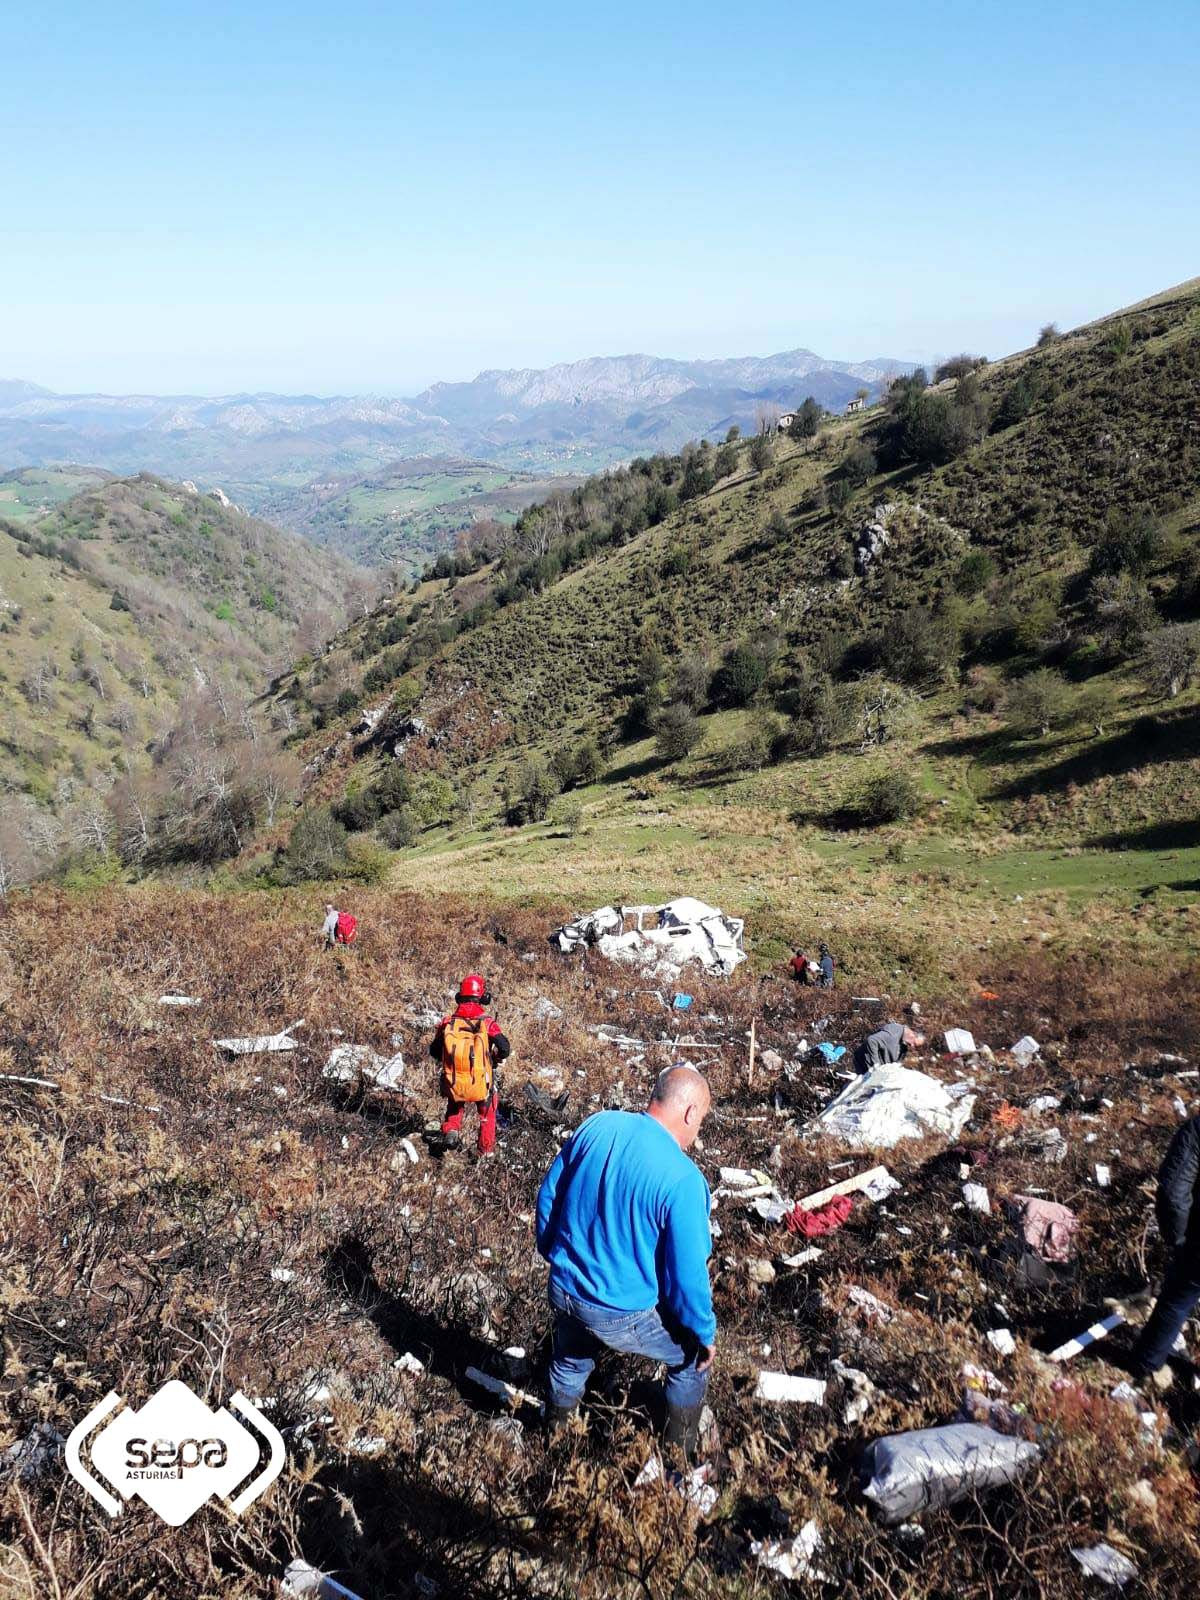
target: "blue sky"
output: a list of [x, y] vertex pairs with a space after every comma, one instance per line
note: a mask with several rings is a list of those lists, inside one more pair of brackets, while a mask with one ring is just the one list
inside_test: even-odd
[[68, 390], [412, 392], [431, 379], [636, 350], [684, 357], [763, 353], [802, 345], [835, 357], [926, 356], [970, 347], [995, 356], [1026, 343], [1044, 320], [1072, 325], [1200, 272], [1200, 8], [1194, 0], [890, 3], [742, 8], [707, 3], [443, 5], [186, 0], [160, 4], [55, 1], [7, 21], [0, 119], [0, 372]]

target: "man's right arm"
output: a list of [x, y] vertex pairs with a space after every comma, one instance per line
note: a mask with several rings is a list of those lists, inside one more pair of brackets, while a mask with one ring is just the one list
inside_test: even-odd
[[1159, 1173], [1156, 1209], [1161, 1233], [1169, 1248], [1176, 1249], [1185, 1243], [1196, 1198], [1197, 1183], [1200, 1179], [1200, 1120], [1194, 1119], [1178, 1129], [1171, 1142]]

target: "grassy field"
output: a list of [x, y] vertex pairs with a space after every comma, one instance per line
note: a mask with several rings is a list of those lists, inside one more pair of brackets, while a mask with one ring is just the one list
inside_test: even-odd
[[35, 521], [85, 489], [94, 488], [108, 480], [111, 475], [96, 469], [69, 467], [41, 467], [20, 469], [0, 475], [0, 517], [20, 524]]

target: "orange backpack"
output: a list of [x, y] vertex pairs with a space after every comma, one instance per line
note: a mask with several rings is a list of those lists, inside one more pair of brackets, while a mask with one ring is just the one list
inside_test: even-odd
[[442, 1077], [445, 1090], [450, 1098], [459, 1103], [481, 1103], [488, 1100], [492, 1091], [492, 1062], [487, 1015], [472, 1019], [455, 1015], [444, 1027], [442, 1040], [443, 1054]]

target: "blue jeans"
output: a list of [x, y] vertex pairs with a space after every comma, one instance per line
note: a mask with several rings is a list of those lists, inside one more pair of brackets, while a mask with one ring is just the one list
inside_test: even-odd
[[568, 1295], [552, 1283], [548, 1295], [554, 1315], [549, 1387], [551, 1404], [568, 1408], [578, 1403], [602, 1347], [666, 1363], [668, 1369], [665, 1386], [666, 1401], [670, 1407], [687, 1408], [702, 1405], [707, 1391], [709, 1373], [696, 1371], [696, 1362], [703, 1357], [700, 1342], [682, 1329], [668, 1328], [658, 1308], [634, 1312], [614, 1311]]
[[1160, 1293], [1154, 1308], [1135, 1345], [1132, 1355], [1132, 1364], [1137, 1373], [1143, 1375], [1155, 1372], [1166, 1363], [1176, 1340], [1190, 1314], [1200, 1302], [1200, 1262], [1195, 1255], [1176, 1252], [1169, 1261]]

